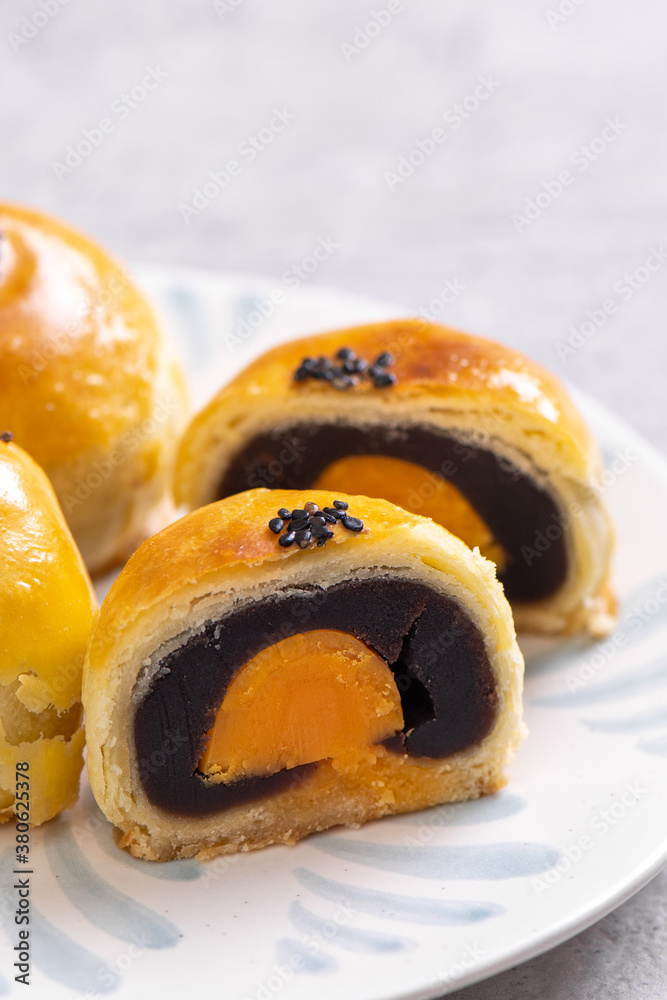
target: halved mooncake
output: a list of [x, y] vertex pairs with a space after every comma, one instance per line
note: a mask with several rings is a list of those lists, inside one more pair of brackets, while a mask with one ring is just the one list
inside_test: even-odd
[[604, 635], [614, 624], [615, 603], [608, 584], [613, 537], [600, 486], [602, 468], [598, 449], [585, 423], [558, 379], [526, 357], [502, 345], [421, 320], [405, 319], [333, 332], [290, 342], [267, 352], [234, 379], [192, 421], [180, 447], [175, 484], [176, 500], [192, 508], [253, 487], [338, 490], [388, 499], [413, 512], [433, 518], [495, 562], [519, 629], [556, 633], [587, 629], [594, 635]]
[[103, 604], [83, 672], [90, 785], [103, 812], [122, 832], [121, 844], [137, 856], [155, 860], [246, 850], [277, 842], [294, 842], [313, 831], [494, 792], [505, 784], [507, 767], [524, 733], [521, 717], [523, 666], [508, 605], [491, 564], [440, 526], [384, 501], [329, 493], [255, 490], [198, 509], [145, 542], [130, 559]]
[[46, 475], [30, 457], [11, 440], [11, 433], [0, 434], [0, 823], [15, 815], [36, 827], [76, 801], [83, 762], [84, 737], [81, 699], [81, 675], [96, 606], [90, 580]]

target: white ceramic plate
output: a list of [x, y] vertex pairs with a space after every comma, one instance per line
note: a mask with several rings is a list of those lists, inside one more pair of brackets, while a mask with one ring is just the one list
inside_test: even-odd
[[[246, 855], [159, 865], [138, 861], [118, 850], [84, 779], [79, 804], [60, 819], [32, 832], [33, 994], [41, 999], [113, 995], [115, 1000], [208, 995], [233, 1000], [391, 1000], [438, 997], [538, 954], [591, 924], [640, 888], [667, 861], [667, 518], [667, 463], [634, 433], [598, 405], [577, 393], [577, 399], [600, 440], [607, 461], [607, 497], [619, 532], [615, 582], [623, 601], [617, 632], [598, 646], [580, 639], [527, 642], [526, 718], [532, 734], [519, 752], [508, 789], [491, 798], [376, 822], [354, 831], [339, 829], [312, 837], [293, 847], [274, 847]], [[306, 285], [298, 289], [255, 277], [141, 267], [140, 277], [157, 303], [188, 364], [197, 406], [256, 354], [293, 335], [401, 314], [397, 308]], [[23, 996], [23, 986], [13, 983], [16, 893], [12, 887], [13, 825], [0, 829], [0, 906], [5, 934], [0, 937], [0, 995]]]

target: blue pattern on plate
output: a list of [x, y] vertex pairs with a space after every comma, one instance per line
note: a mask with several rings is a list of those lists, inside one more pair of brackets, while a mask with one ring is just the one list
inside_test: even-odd
[[84, 810], [89, 827], [100, 847], [114, 860], [149, 877], [171, 881], [193, 881], [202, 877], [205, 872], [204, 866], [192, 859], [188, 859], [157, 863], [150, 863], [134, 857], [117, 846], [113, 837], [113, 826], [109, 823], [96, 805], [86, 805]]
[[[78, 943], [70, 936], [52, 924], [35, 906], [31, 904], [30, 923], [32, 960], [35, 966], [51, 978], [76, 991], [90, 991], [94, 994], [107, 993], [115, 989], [119, 981], [118, 976], [109, 970], [105, 961]], [[0, 920], [5, 928], [12, 948], [17, 944], [17, 927], [10, 918], [16, 908], [16, 898], [12, 887], [16, 877], [13, 873], [15, 862], [15, 850], [9, 847], [0, 858], [0, 898], [3, 904], [2, 910], [8, 916], [2, 916]], [[9, 993], [10, 988], [5, 984], [6, 988], [0, 992]]]
[[641, 714], [609, 719], [591, 720], [584, 719], [579, 720], [592, 731], [612, 733], [630, 733], [662, 726], [667, 724], [667, 705]]
[[331, 918], [324, 918], [306, 908], [300, 901], [293, 901], [289, 906], [288, 916], [295, 929], [306, 935], [312, 936], [317, 940], [324, 940], [329, 945], [356, 952], [383, 954], [408, 950], [416, 947], [417, 942], [405, 937], [360, 929], [350, 926], [348, 922], [354, 914], [343, 914], [344, 922], [339, 922]]
[[208, 341], [205, 321], [201, 311], [201, 298], [194, 293], [192, 289], [185, 286], [174, 285], [169, 289], [167, 297], [168, 304], [171, 314], [170, 319], [175, 320], [172, 331], [181, 343], [182, 354], [187, 358], [189, 366], [193, 367], [195, 371], [204, 367], [210, 362], [210, 347]]
[[589, 684], [580, 690], [570, 691], [560, 694], [531, 699], [531, 704], [549, 708], [568, 708], [599, 703], [611, 700], [622, 699], [629, 695], [649, 691], [662, 686], [667, 679], [667, 661], [664, 657], [652, 661], [639, 667], [633, 667], [632, 671], [622, 676], [605, 681]]
[[637, 744], [638, 748], [643, 751], [650, 754], [662, 757], [667, 757], [667, 733], [651, 739], [640, 740]]
[[301, 884], [315, 894], [327, 900], [345, 905], [356, 911], [371, 914], [380, 918], [432, 925], [462, 925], [473, 924], [504, 913], [505, 907], [492, 902], [472, 900], [437, 900], [424, 897], [410, 896], [359, 887], [333, 880], [304, 868], [296, 868], [295, 874]]
[[525, 800], [518, 796], [507, 792], [499, 792], [492, 796], [484, 796], [478, 799], [462, 802], [445, 804], [425, 809], [415, 813], [406, 813], [391, 817], [391, 822], [428, 827], [432, 829], [448, 826], [465, 826], [485, 823], [509, 817], [521, 811], [525, 806]]
[[427, 879], [472, 880], [501, 880], [536, 875], [553, 868], [560, 858], [560, 851], [546, 844], [512, 842], [481, 845], [424, 846], [417, 849], [411, 846], [373, 843], [325, 834], [313, 838], [311, 846], [336, 857], [384, 871]]
[[330, 974], [338, 969], [339, 963], [334, 957], [325, 952], [314, 942], [315, 951], [311, 951], [300, 942], [289, 938], [284, 938], [276, 941], [276, 958], [280, 964], [284, 964], [298, 973], [303, 972], [312, 974], [321, 973]]
[[146, 948], [166, 948], [175, 945], [181, 936], [177, 927], [168, 920], [110, 885], [92, 867], [74, 840], [69, 823], [62, 821], [53, 821], [45, 830], [45, 851], [52, 871], [58, 878], [61, 890], [90, 922], [116, 938]]
[[[667, 571], [642, 583], [623, 599], [618, 614], [618, 624], [616, 632], [623, 634], [627, 640], [624, 645], [617, 648], [619, 654], [628, 649], [657, 630], [667, 626], [667, 603], [659, 605], [658, 609], [652, 614], [645, 612], [643, 621], [637, 614], [637, 610], [643, 610], [646, 603], [654, 599], [661, 584], [667, 585]], [[578, 636], [564, 641], [544, 653], [526, 657], [526, 673], [532, 675], [538, 675], [553, 672], [566, 667], [571, 670], [575, 669], [599, 647], [604, 645], [605, 640], [597, 643], [583, 636]], [[641, 622], [641, 628], [634, 625], [634, 621]], [[579, 661], [572, 662], [574, 656], [580, 656]]]

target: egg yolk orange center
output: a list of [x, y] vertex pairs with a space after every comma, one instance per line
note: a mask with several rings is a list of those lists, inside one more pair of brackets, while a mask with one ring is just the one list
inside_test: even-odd
[[482, 554], [502, 567], [505, 555], [484, 521], [456, 487], [442, 477], [415, 463], [389, 457], [370, 455], [347, 456], [332, 463], [323, 471], [313, 487], [319, 489], [385, 499], [413, 513], [428, 517], [441, 524], [472, 548], [478, 546]]
[[208, 737], [207, 745], [199, 764], [199, 770], [216, 781], [232, 781], [243, 777], [260, 776], [326, 759], [346, 758], [387, 738], [403, 728], [404, 723], [399, 693], [392, 673], [385, 661], [365, 644], [350, 634], [334, 630], [313, 630], [283, 640], [262, 650], [239, 670], [230, 684]]

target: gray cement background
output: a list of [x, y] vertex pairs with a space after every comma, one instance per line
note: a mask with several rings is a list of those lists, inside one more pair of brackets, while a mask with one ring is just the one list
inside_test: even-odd
[[[449, 0], [312, 2], [263, 0], [115, 0], [46, 0], [47, 17], [37, 0], [2, 0], [0, 7], [0, 196], [47, 208], [88, 230], [118, 254], [139, 261], [200, 265], [281, 275], [323, 238], [339, 244], [311, 281], [404, 303], [409, 312], [430, 307], [447, 323], [515, 344], [598, 398], [667, 452], [665, 307], [667, 275], [666, 203], [667, 131], [665, 124], [667, 13], [659, 0]], [[667, 994], [665, 919], [667, 877], [664, 873], [628, 903], [587, 932], [534, 961], [461, 993], [462, 1000], [597, 998], [662, 1000]], [[240, 165], [236, 177], [197, 214], [184, 211], [198, 189], [233, 159]], [[65, 153], [106, 118], [110, 125], [90, 154], [68, 167]], [[374, 11], [389, 11], [380, 30], [371, 25]], [[246, 138], [260, 135], [253, 157]]]

